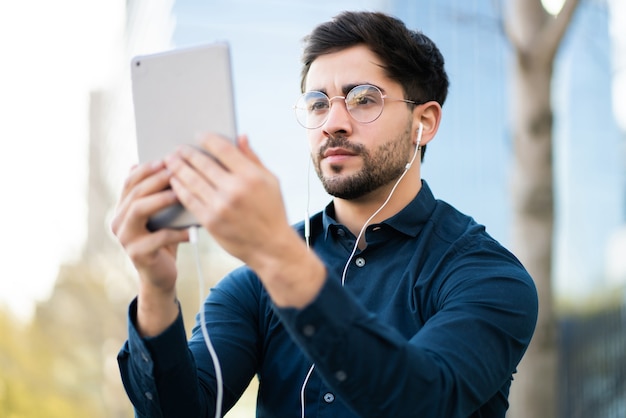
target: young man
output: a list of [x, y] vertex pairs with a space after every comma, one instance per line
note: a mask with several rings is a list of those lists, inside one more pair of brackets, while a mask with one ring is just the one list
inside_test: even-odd
[[424, 148], [437, 134], [449, 82], [437, 47], [425, 35], [407, 30], [402, 22], [380, 13], [345, 13], [317, 27], [307, 39], [302, 77], [303, 97], [297, 102], [298, 121], [306, 128], [316, 173], [333, 200], [322, 212], [292, 229], [287, 220], [278, 182], [252, 152], [244, 135], [235, 146], [216, 136], [208, 135], [202, 145], [209, 153], [220, 156], [220, 163], [187, 146], [160, 162], [139, 166], [129, 174], [112, 228], [140, 274], [139, 296], [130, 306], [129, 339], [118, 356], [124, 384], [139, 417], [214, 417], [217, 387], [214, 366], [198, 325], [187, 343], [175, 290], [177, 245], [189, 239], [188, 231], [164, 230], [149, 232], [145, 226], [150, 215], [179, 199], [191, 211], [223, 248], [246, 264], [225, 277], [211, 292], [203, 308], [207, 327], [224, 375], [224, 411], [232, 407], [255, 374], [259, 380], [257, 417], [504, 417], [512, 375], [532, 337], [537, 313], [537, 297], [533, 282], [517, 259], [487, 234], [483, 227], [442, 201], [435, 200], [427, 184], [419, 177]]

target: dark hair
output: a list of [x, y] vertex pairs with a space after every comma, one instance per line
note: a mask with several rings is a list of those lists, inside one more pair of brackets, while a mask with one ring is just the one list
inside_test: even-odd
[[[421, 32], [408, 29], [403, 22], [396, 18], [379, 12], [343, 12], [330, 21], [319, 25], [304, 39], [305, 45], [302, 58], [301, 87], [303, 93], [307, 76], [312, 62], [321, 55], [338, 51], [361, 44], [366, 46], [381, 59], [387, 76], [401, 85], [406, 99], [421, 103], [436, 101], [443, 106], [447, 96], [449, 81], [444, 66], [444, 59], [434, 42]], [[422, 158], [425, 151], [425, 145], [422, 151]]]

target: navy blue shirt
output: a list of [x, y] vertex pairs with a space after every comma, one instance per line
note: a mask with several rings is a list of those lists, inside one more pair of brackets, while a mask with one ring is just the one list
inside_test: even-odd
[[[224, 378], [224, 410], [231, 408], [256, 374], [259, 381], [257, 417], [301, 417], [301, 390], [312, 363], [316, 365], [304, 388], [306, 417], [347, 417], [503, 418], [508, 405], [507, 399], [512, 376], [533, 334], [538, 306], [536, 290], [531, 278], [516, 258], [485, 232], [485, 228], [444, 202], [435, 200], [426, 182], [414, 200], [399, 213], [381, 223], [366, 227], [367, 247], [352, 258], [342, 287], [341, 276], [357, 238], [346, 228], [335, 221], [333, 204], [311, 218], [311, 247], [327, 266], [327, 280], [315, 300], [303, 309], [279, 309], [273, 305], [257, 276], [246, 266], [236, 269], [214, 287], [204, 305], [209, 334], [220, 360]], [[118, 358], [125, 387], [139, 417], [213, 417], [216, 392], [213, 365], [197, 324], [188, 343], [181, 317], [158, 337], [141, 339], [135, 327], [136, 302], [132, 302], [129, 315], [129, 337]], [[295, 227], [303, 234], [302, 223]]]

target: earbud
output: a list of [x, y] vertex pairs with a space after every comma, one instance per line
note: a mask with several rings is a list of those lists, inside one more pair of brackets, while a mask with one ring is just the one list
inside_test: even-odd
[[418, 153], [421, 148], [420, 145], [422, 137], [423, 129], [423, 125], [420, 121], [417, 133], [417, 135], [416, 146], [414, 154], [411, 160], [411, 162], [407, 163], [405, 167], [405, 170], [409, 170]]
[[423, 125], [420, 121], [419, 126], [417, 131], [417, 135], [416, 148], [418, 150], [420, 149], [420, 145], [422, 137], [423, 129]]

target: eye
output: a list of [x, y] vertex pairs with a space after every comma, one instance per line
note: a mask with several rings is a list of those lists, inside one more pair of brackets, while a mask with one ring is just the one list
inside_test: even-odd
[[325, 94], [321, 92], [317, 91], [312, 91], [307, 93], [303, 96], [304, 108], [307, 112], [312, 113], [318, 113], [322, 112], [327, 111], [330, 106], [329, 101]]
[[349, 107], [359, 107], [378, 106], [382, 102], [382, 98], [381, 94], [375, 87], [371, 86], [359, 86], [352, 90], [349, 94], [346, 100]]
[[318, 112], [327, 110], [329, 106], [328, 100], [324, 99], [315, 99], [308, 102], [307, 107], [308, 111], [313, 112]]
[[370, 95], [366, 94], [359, 94], [359, 95], [352, 97], [350, 101], [351, 104], [359, 106], [371, 104], [375, 102], [375, 98]]

